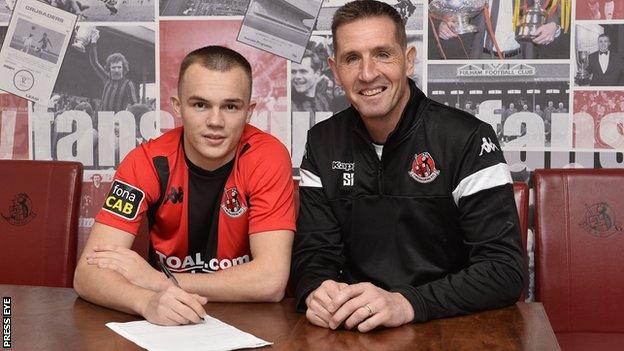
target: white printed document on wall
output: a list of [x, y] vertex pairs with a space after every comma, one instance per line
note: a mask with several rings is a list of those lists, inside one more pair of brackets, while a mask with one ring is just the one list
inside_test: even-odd
[[35, 102], [46, 104], [51, 96], [66, 50], [70, 41], [77, 18], [75, 14], [70, 13], [36, 0], [17, 0], [0, 53], [0, 89]]

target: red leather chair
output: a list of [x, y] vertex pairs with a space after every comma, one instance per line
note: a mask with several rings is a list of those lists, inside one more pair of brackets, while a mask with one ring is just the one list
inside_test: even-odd
[[513, 182], [513, 188], [514, 196], [520, 222], [521, 237], [523, 242], [523, 246], [526, 252], [527, 246], [528, 217], [529, 213], [529, 188], [527, 184], [523, 182]]
[[624, 237], [624, 169], [554, 169], [534, 171], [536, 199], [535, 228], [536, 242], [536, 298], [543, 303], [562, 350], [622, 350], [624, 343]]
[[0, 172], [2, 179], [2, 191], [0, 191], [0, 239], [2, 252], [0, 256], [0, 284], [39, 285], [71, 288], [76, 261], [77, 234], [82, 178], [82, 164], [73, 162], [15, 160], [0, 160]]
[[[519, 217], [521, 237], [523, 246], [526, 267], [528, 267], [527, 242], [527, 236], [529, 216], [529, 188], [527, 184], [523, 182], [513, 182], [513, 189], [514, 197]], [[519, 301], [525, 301], [527, 294], [528, 284], [524, 289], [518, 300]]]

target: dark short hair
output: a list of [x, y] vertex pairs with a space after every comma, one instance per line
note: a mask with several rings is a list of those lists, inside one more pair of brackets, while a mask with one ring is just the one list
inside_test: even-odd
[[405, 28], [405, 23], [400, 15], [391, 5], [374, 0], [356, 0], [341, 6], [335, 13], [333, 17], [331, 26], [334, 55], [337, 50], [337, 46], [336, 33], [338, 28], [343, 25], [360, 20], [373, 17], [387, 17], [393, 21], [395, 25], [395, 35], [399, 43], [404, 50], [407, 46], [407, 38]]
[[129, 69], [129, 64], [127, 60], [124, 55], [118, 52], [111, 54], [107, 57], [106, 61], [105, 68], [107, 72], [110, 72], [110, 67], [112, 63], [121, 62], [122, 62], [123, 70], [124, 75], [128, 73]]
[[605, 37], [610, 40], [610, 36], [607, 34], [603, 33], [599, 35], [598, 38], [599, 39], [603, 37]]
[[251, 97], [252, 87], [252, 73], [251, 66], [247, 59], [237, 52], [226, 47], [214, 45], [215, 46], [207, 46], [194, 50], [185, 56], [180, 66], [178, 81], [178, 92], [183, 81], [183, 77], [185, 72], [192, 64], [197, 63], [207, 69], [220, 72], [226, 72], [236, 67], [241, 68], [245, 73], [249, 82], [249, 92]]
[[308, 58], [310, 58], [311, 64], [311, 68], [316, 72], [320, 72], [323, 68], [323, 63], [319, 56], [314, 52], [310, 50], [306, 49], [303, 56], [302, 61], [303, 63], [303, 59]]

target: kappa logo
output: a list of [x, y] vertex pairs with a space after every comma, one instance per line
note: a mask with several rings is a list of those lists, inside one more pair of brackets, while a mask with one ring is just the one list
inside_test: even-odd
[[238, 217], [244, 213], [246, 209], [241, 203], [239, 198], [239, 194], [238, 190], [234, 187], [235, 188], [225, 189], [223, 197], [221, 207], [226, 214], [231, 217]]
[[5, 220], [11, 224], [16, 226], [20, 226], [25, 225], [31, 221], [36, 217], [36, 213], [33, 210], [33, 206], [31, 201], [27, 194], [23, 193], [19, 193], [11, 200], [11, 204], [9, 207], [9, 214], [0, 213]]
[[441, 173], [436, 167], [435, 162], [431, 155], [427, 151], [419, 154], [415, 154], [414, 159], [412, 163], [410, 171], [408, 173], [413, 179], [420, 183], [429, 183], [433, 181]]
[[351, 163], [338, 161], [332, 161], [331, 166], [332, 170], [340, 170], [344, 171], [343, 174], [343, 186], [354, 186], [354, 175], [355, 163]]
[[481, 150], [478, 156], [482, 156], [484, 152], [489, 153], [498, 150], [498, 148], [495, 143], [492, 142], [490, 138], [483, 137], [482, 140]]
[[112, 185], [109, 193], [104, 202], [103, 209], [124, 219], [133, 220], [137, 217], [138, 211], [145, 196], [144, 192], [140, 189], [119, 180], [115, 180]]
[[178, 186], [177, 190], [175, 187], [171, 187], [170, 190], [169, 194], [167, 194], [164, 203], [165, 204], [170, 201], [174, 204], [181, 203], [183, 202], [183, 194], [184, 194], [182, 186]]
[[339, 170], [348, 171], [346, 172], [354, 171], [355, 167], [355, 163], [350, 163], [338, 161], [332, 161], [332, 170]]

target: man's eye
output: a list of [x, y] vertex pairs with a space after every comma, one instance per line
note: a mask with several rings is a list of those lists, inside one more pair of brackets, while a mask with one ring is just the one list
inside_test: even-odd
[[193, 104], [193, 108], [194, 107], [198, 109], [202, 109], [206, 108], [206, 104], [202, 102], [197, 102]]
[[379, 52], [377, 55], [379, 58], [386, 59], [390, 57], [390, 55], [386, 52]]
[[352, 63], [356, 61], [357, 60], [357, 56], [351, 55], [353, 56], [348, 56], [345, 60], [345, 62], [350, 63]]
[[238, 110], [238, 106], [237, 106], [233, 104], [229, 104], [225, 106], [226, 110], [230, 111], [234, 111]]

